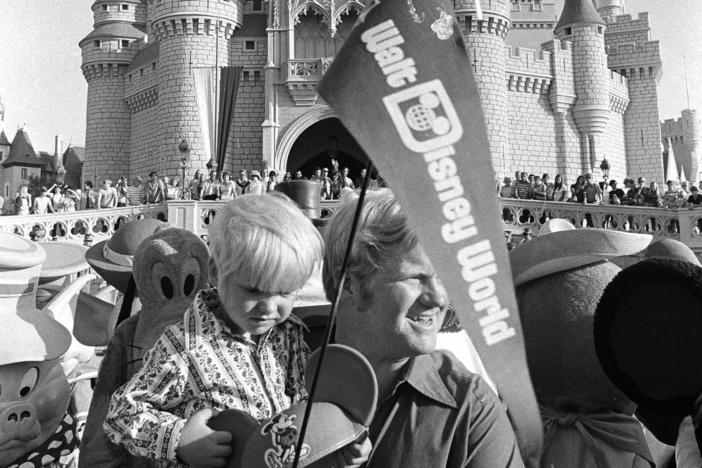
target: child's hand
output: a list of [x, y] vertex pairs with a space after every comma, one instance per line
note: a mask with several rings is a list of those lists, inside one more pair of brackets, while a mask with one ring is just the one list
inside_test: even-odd
[[176, 452], [179, 459], [195, 468], [216, 467], [225, 466], [231, 453], [230, 445], [232, 438], [231, 433], [224, 431], [214, 431], [207, 426], [207, 421], [215, 414], [212, 409], [204, 409], [190, 416], [183, 428]]
[[367, 461], [372, 449], [372, 445], [366, 431], [357, 439], [352, 443], [347, 445], [337, 453], [337, 461], [339, 465], [348, 468], [359, 467]]

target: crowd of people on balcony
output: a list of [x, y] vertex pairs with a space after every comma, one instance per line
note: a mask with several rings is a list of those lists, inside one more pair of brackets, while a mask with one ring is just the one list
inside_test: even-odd
[[561, 174], [557, 174], [552, 181], [549, 174], [545, 173], [541, 176], [517, 171], [514, 179], [505, 177], [499, 191], [500, 198], [509, 198], [589, 204], [604, 204], [671, 208], [692, 207], [702, 205], [702, 197], [697, 186], [689, 186], [688, 181], [667, 180], [665, 189], [661, 188], [655, 180], [648, 183], [643, 176], [636, 179], [625, 177], [621, 188], [615, 179], [597, 181], [591, 172], [578, 176], [574, 184], [568, 185]]
[[[181, 186], [181, 178], [177, 176], [161, 176], [155, 171], [151, 171], [145, 184], [141, 176], [135, 176], [130, 185], [128, 178], [121, 176], [114, 185], [111, 179], [104, 179], [98, 188], [91, 180], [86, 181], [82, 189], [64, 185], [55, 184], [49, 187], [41, 186], [31, 193], [28, 185], [21, 186], [14, 197], [0, 198], [0, 214], [11, 215], [48, 214], [93, 209], [102, 209], [158, 203], [170, 200], [188, 199], [208, 201], [228, 201], [247, 193], [262, 194], [273, 190], [278, 183], [299, 180], [315, 181], [320, 183], [320, 195], [322, 200], [338, 200], [344, 192], [360, 188], [366, 175], [366, 170], [362, 168], [354, 179], [348, 167], [339, 168], [338, 164], [333, 164], [329, 167], [315, 167], [311, 173], [305, 176], [301, 170], [280, 174], [275, 171], [240, 170], [237, 177], [227, 171], [196, 171], [192, 180]], [[387, 186], [380, 175], [369, 178], [369, 190]]]

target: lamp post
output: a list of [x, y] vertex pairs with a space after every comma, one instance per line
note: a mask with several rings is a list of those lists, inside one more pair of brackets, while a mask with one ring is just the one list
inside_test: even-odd
[[602, 161], [599, 167], [602, 173], [605, 183], [605, 185], [608, 181], [609, 177], [610, 165], [606, 158], [606, 156]]
[[188, 142], [183, 138], [180, 143], [178, 147], [180, 154], [180, 167], [182, 174], [182, 181], [181, 186], [182, 194], [183, 198], [186, 198], [186, 191], [185, 178], [186, 170], [189, 164], [189, 154], [190, 148]]

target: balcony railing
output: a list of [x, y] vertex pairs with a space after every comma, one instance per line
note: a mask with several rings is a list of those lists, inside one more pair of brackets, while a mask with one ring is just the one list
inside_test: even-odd
[[[680, 240], [697, 252], [702, 252], [702, 207], [671, 209], [648, 207], [605, 205], [586, 205], [575, 203], [545, 202], [533, 200], [499, 199], [500, 215], [505, 229], [519, 234], [526, 228], [535, 234], [548, 219], [565, 218], [578, 228], [593, 227], [650, 234], [657, 238], [670, 238]], [[121, 224], [130, 220], [146, 217], [167, 220], [171, 226], [183, 228], [202, 236], [206, 236], [210, 225], [224, 202], [176, 200], [159, 204], [99, 210], [90, 210], [43, 215], [15, 216], [0, 216], [0, 232], [13, 232], [33, 240], [58, 240], [83, 243], [86, 234], [91, 234], [95, 243], [110, 237]], [[322, 217], [330, 216], [337, 207], [338, 201], [323, 201], [321, 205]]]
[[166, 221], [168, 216], [168, 207], [165, 203], [151, 205], [135, 206], [107, 209], [89, 210], [41, 215], [13, 216], [0, 216], [0, 232], [14, 233], [29, 239], [38, 241], [55, 240], [84, 243], [86, 234], [90, 235], [94, 243], [107, 239], [125, 222], [146, 217], [160, 219]]

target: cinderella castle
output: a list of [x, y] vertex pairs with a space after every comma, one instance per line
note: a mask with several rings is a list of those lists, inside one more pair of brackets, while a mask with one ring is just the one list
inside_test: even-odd
[[[94, 29], [81, 42], [83, 71], [88, 87], [84, 179], [144, 175], [152, 170], [175, 175], [185, 171], [188, 177], [207, 164], [193, 81], [193, 69], [218, 66], [242, 66], [223, 170], [255, 169], [296, 170], [329, 163], [330, 156], [353, 168], [363, 165], [368, 157], [317, 94], [317, 86], [368, 0], [97, 0], [93, 3]], [[662, 182], [671, 169], [681, 168], [689, 181], [698, 182], [702, 129], [697, 113], [685, 109], [680, 119], [660, 122], [657, 90], [662, 66], [658, 41], [651, 41], [648, 13], [639, 13], [635, 19], [624, 11], [624, 0], [565, 0], [563, 11], [557, 12], [553, 0], [455, 0], [455, 17], [463, 34], [485, 114], [494, 169], [499, 178], [519, 170], [564, 175], [568, 181], [599, 167], [604, 158], [610, 163], [610, 177], [641, 176]], [[364, 83], [358, 82], [358, 93], [363, 93]]]

